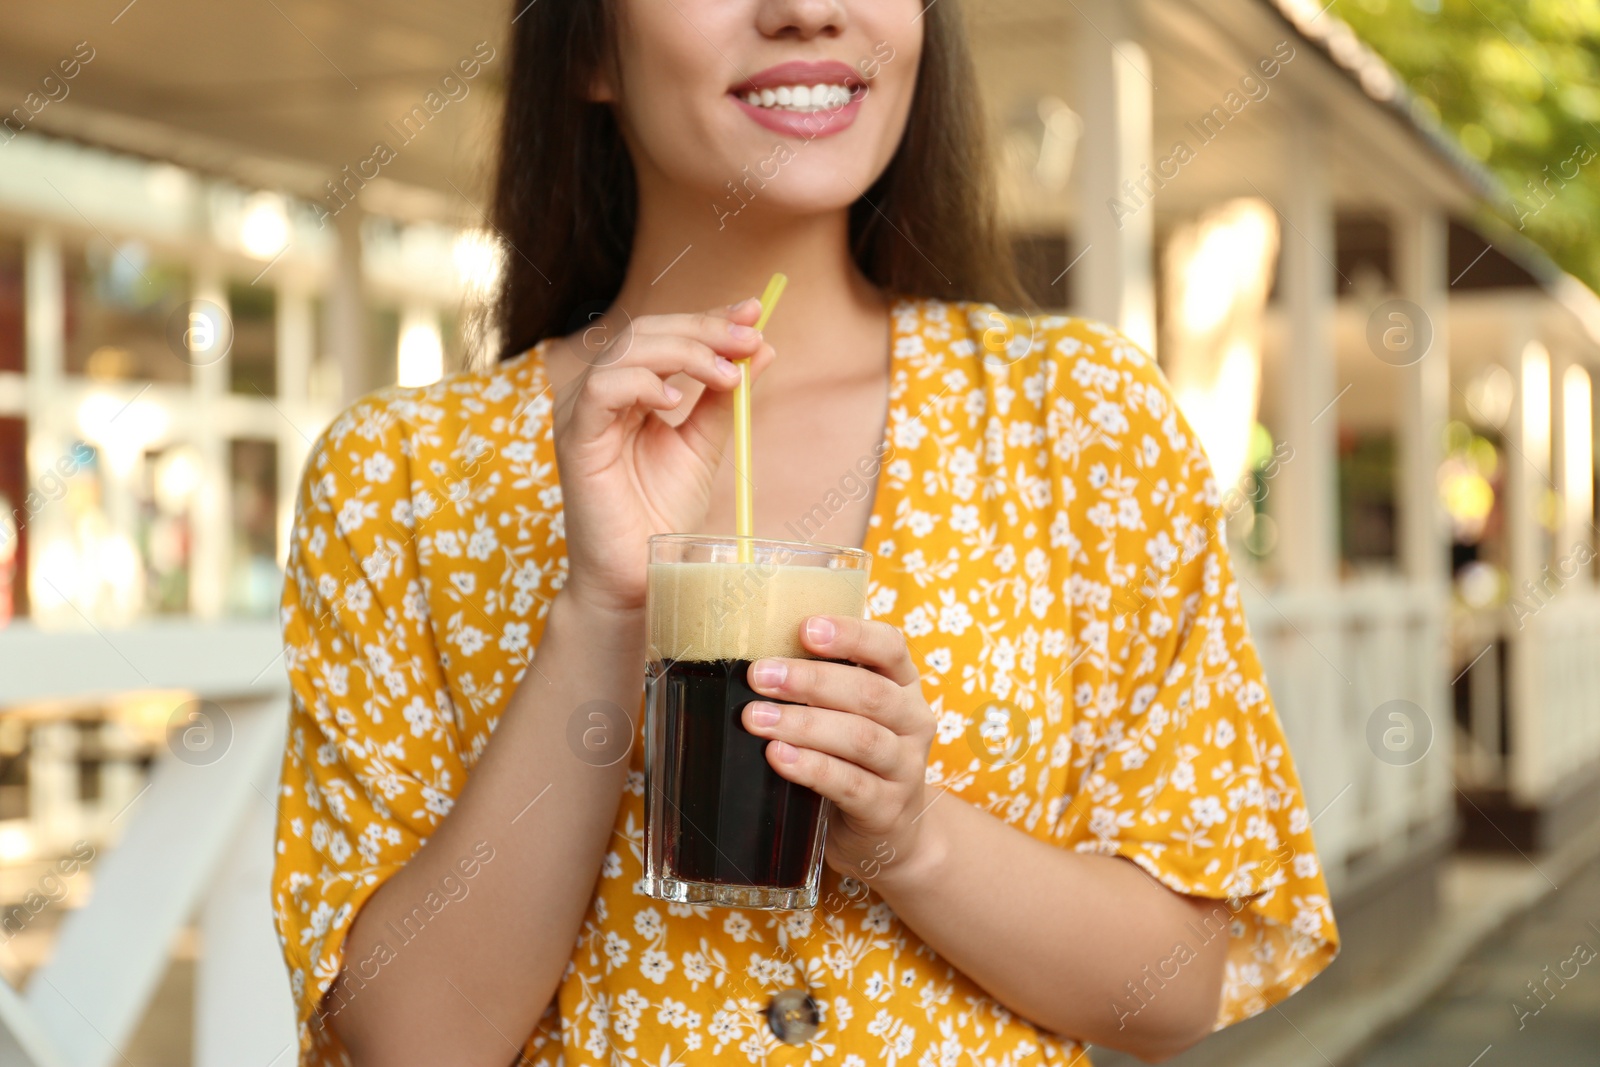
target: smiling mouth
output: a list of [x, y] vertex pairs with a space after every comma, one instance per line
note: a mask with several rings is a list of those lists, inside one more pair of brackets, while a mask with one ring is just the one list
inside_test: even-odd
[[867, 88], [862, 82], [842, 83], [819, 82], [811, 85], [799, 84], [747, 89], [743, 91], [735, 90], [731, 93], [750, 106], [764, 109], [797, 113], [809, 113], [838, 110], [860, 99], [865, 95]]

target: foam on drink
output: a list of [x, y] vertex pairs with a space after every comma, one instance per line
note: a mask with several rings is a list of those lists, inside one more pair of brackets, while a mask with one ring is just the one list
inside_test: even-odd
[[867, 580], [866, 570], [768, 563], [696, 562], [648, 565], [650, 659], [655, 660], [753, 660], [764, 657], [814, 658], [800, 643], [800, 626], [808, 616], [825, 614], [860, 617]]

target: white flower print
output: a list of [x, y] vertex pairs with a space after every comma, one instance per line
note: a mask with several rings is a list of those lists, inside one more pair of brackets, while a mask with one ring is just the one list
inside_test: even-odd
[[645, 951], [642, 956], [639, 967], [644, 976], [655, 983], [659, 984], [665, 981], [667, 974], [675, 966], [665, 952], [659, 950], [651, 949]]
[[734, 942], [744, 942], [749, 935], [752, 928], [750, 922], [742, 912], [735, 912], [728, 916], [723, 924], [723, 930]]
[[939, 616], [938, 629], [942, 632], [960, 635], [972, 624], [973, 620], [970, 612], [964, 604], [956, 603], [948, 603], [940, 608]]
[[368, 482], [379, 483], [386, 483], [394, 472], [396, 468], [394, 463], [387, 453], [377, 452], [366, 458], [362, 465], [362, 472], [364, 477]]
[[498, 643], [498, 647], [514, 654], [519, 653], [529, 647], [529, 624], [520, 622], [510, 622], [505, 625], [501, 638]]
[[603, 950], [611, 966], [619, 966], [627, 962], [630, 945], [629, 941], [623, 938], [613, 930], [606, 933], [603, 943]]
[[647, 940], [652, 941], [660, 935], [663, 929], [660, 912], [652, 907], [645, 907], [635, 915], [633, 925], [634, 931]]

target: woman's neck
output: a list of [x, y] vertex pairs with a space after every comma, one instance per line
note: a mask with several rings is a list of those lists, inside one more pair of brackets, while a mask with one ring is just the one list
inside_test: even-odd
[[873, 373], [882, 369], [875, 360], [888, 329], [886, 297], [861, 273], [849, 251], [848, 210], [812, 215], [784, 215], [762, 209], [760, 189], [752, 183], [743, 190], [743, 202], [731, 193], [716, 202], [700, 194], [641, 190], [640, 209], [628, 270], [614, 307], [634, 315], [701, 311], [760, 295], [772, 273], [782, 270], [789, 278], [781, 306], [764, 333], [780, 356], [762, 378], [793, 385]]

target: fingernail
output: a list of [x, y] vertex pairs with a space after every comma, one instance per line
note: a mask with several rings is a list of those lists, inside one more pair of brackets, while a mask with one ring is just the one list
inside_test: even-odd
[[799, 758], [799, 752], [795, 747], [785, 742], [780, 741], [775, 743], [778, 745], [778, 757], [781, 763], [791, 763], [796, 762]]
[[669, 384], [664, 387], [665, 393], [670, 402], [677, 403], [682, 397], [682, 392], [677, 388]]
[[730, 323], [728, 329], [731, 336], [739, 340], [748, 340], [758, 336], [758, 332], [753, 327], [735, 323]]
[[835, 635], [836, 629], [833, 623], [825, 618], [815, 617], [807, 621], [806, 630], [807, 636], [814, 641], [819, 642], [830, 641]]
[[738, 310], [746, 305], [755, 298], [745, 298], [732, 304], [728, 305], [727, 310], [732, 311]]
[[769, 660], [759, 660], [750, 668], [750, 679], [754, 685], [765, 687], [775, 687], [782, 684], [787, 674], [787, 667], [780, 662]]
[[776, 725], [781, 717], [780, 711], [771, 705], [762, 703], [754, 703], [751, 708], [751, 718], [756, 725], [766, 727]]
[[725, 376], [736, 376], [738, 372], [736, 364], [732, 361], [719, 355], [715, 359], [715, 365], [718, 371]]

